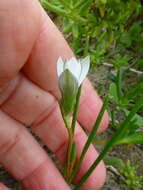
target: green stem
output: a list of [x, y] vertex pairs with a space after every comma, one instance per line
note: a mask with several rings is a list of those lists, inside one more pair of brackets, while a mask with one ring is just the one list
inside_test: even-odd
[[[75, 161], [76, 161], [76, 143], [74, 141], [72, 146], [72, 152], [71, 152], [71, 167], [70, 167], [70, 176], [72, 174], [72, 170], [73, 170], [75, 164]], [[71, 176], [70, 177], [71, 177]]]
[[108, 97], [106, 97], [102, 107], [99, 114], [98, 115], [97, 119], [90, 134], [84, 147], [82, 151], [81, 155], [77, 164], [75, 168], [71, 177], [71, 180], [73, 180], [73, 179], [77, 173], [80, 167], [86, 153], [89, 147], [92, 143], [94, 139], [98, 128], [101, 121], [106, 108], [108, 103]]
[[76, 102], [74, 108], [73, 117], [71, 126], [73, 135], [74, 135], [75, 127], [77, 118], [78, 108], [80, 100], [81, 90], [82, 85], [81, 85], [78, 90], [76, 98]]
[[67, 118], [65, 118], [62, 108], [62, 106], [60, 106], [63, 120], [64, 120], [65, 125], [68, 131], [69, 139], [68, 150], [67, 154], [66, 165], [65, 165], [67, 169], [66, 168], [66, 172], [64, 172], [64, 174], [67, 180], [68, 181], [71, 175], [73, 167], [72, 167], [71, 163], [71, 159], [72, 149], [74, 141], [74, 134], [75, 128], [77, 117], [78, 107], [80, 100], [81, 89], [82, 85], [81, 85], [78, 90], [76, 98], [76, 102], [74, 107], [73, 116], [71, 127], [68, 121], [67, 122]]
[[84, 51], [83, 55], [84, 53], [84, 56], [87, 56], [89, 48], [89, 41], [90, 37], [88, 35], [86, 38], [85, 44]]
[[107, 143], [102, 151], [98, 157], [86, 173], [81, 179], [77, 185], [74, 190], [79, 190], [80, 188], [83, 184], [88, 178], [100, 162], [104, 157], [109, 150], [116, 144], [116, 140], [118, 140], [121, 136], [122, 138], [122, 136], [126, 130], [127, 128], [128, 130], [128, 125], [129, 125], [131, 120], [139, 109], [143, 106], [143, 99], [142, 97], [134, 107], [125, 120], [121, 125], [120, 127], [115, 134]]
[[115, 117], [115, 110], [111, 110], [111, 118], [112, 126], [115, 127], [116, 126]]
[[123, 71], [121, 67], [119, 69], [118, 67], [117, 76], [117, 93], [119, 101], [121, 100], [119, 99], [121, 99], [123, 94], [122, 91], [122, 77]]
[[64, 176], [67, 181], [69, 177], [69, 173], [70, 167], [69, 164], [70, 166], [70, 160], [69, 162], [70, 157], [71, 145], [72, 147], [71, 143], [73, 136], [72, 138], [72, 133], [70, 124], [68, 120], [65, 116], [63, 111], [61, 103], [59, 103], [60, 108], [63, 120], [67, 129], [69, 137], [69, 141], [67, 142], [69, 142], [68, 147], [66, 159], [64, 166]]
[[71, 173], [70, 170], [71, 172], [71, 156], [72, 152], [73, 140], [74, 142], [73, 136], [71, 130], [69, 130], [69, 142], [68, 146], [67, 159], [67, 173], [66, 171], [67, 177], [66, 175], [67, 181], [68, 181], [70, 177]]
[[72, 164], [71, 163], [71, 159], [72, 149], [74, 142], [74, 134], [77, 117], [78, 107], [80, 101], [78, 100], [80, 100], [81, 88], [83, 86], [80, 86], [77, 93], [75, 107], [74, 105], [73, 117], [71, 127], [68, 131], [69, 137], [68, 153], [67, 156], [67, 182], [68, 180], [70, 184], [70, 179], [73, 168]]

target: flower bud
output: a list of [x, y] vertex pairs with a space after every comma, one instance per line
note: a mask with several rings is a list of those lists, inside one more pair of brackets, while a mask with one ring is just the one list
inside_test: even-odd
[[67, 69], [60, 75], [59, 80], [59, 86], [62, 94], [61, 105], [63, 112], [65, 116], [69, 116], [72, 113], [74, 104], [75, 104], [76, 97], [78, 89], [78, 82], [77, 80], [71, 72]]

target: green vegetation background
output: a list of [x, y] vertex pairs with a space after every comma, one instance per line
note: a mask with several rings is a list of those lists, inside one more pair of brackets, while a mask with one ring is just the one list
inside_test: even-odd
[[[40, 0], [42, 5], [62, 32], [77, 57], [85, 57], [86, 55], [90, 55], [91, 61], [91, 70], [93, 70], [94, 80], [99, 73], [93, 69], [98, 68], [103, 65], [108, 70], [102, 69], [106, 76], [106, 82], [98, 87], [96, 86], [100, 95], [109, 95], [110, 100], [109, 113], [111, 117], [111, 122], [112, 132], [117, 130], [122, 126], [122, 122], [126, 119], [128, 114], [136, 107], [138, 99], [143, 96], [143, 0], [66, 0]], [[105, 162], [110, 165], [115, 166], [123, 177], [124, 181], [130, 189], [137, 190], [141, 190], [143, 185], [143, 178], [142, 174], [138, 175], [137, 168], [140, 167], [135, 163], [131, 164], [129, 156], [127, 162], [123, 164], [122, 160], [116, 156], [116, 158], [105, 158]], [[135, 150], [137, 150], [137, 145], [143, 145], [143, 109], [140, 109], [128, 123], [127, 129], [116, 144], [120, 145], [125, 144], [135, 146]], [[96, 144], [106, 144], [106, 139], [102, 140], [99, 136], [99, 140], [96, 140]]]
[[92, 65], [100, 64], [105, 61], [117, 65], [117, 64], [121, 65], [136, 64], [136, 68], [143, 67], [143, 10], [142, 5], [140, 0], [68, 0], [70, 1], [62, 0], [40, 0], [43, 6], [46, 10], [50, 11], [56, 15], [54, 19], [69, 42], [75, 54], [80, 56], [84, 56], [90, 53], [92, 61]]

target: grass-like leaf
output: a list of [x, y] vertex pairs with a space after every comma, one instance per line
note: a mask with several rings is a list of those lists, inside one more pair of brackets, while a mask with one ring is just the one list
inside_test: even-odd
[[89, 147], [92, 143], [95, 137], [97, 130], [102, 119], [104, 113], [107, 107], [108, 101], [108, 97], [106, 97], [102, 107], [95, 123], [91, 132], [85, 145], [82, 152], [78, 162], [74, 170], [71, 178], [73, 179], [77, 173], [80, 167], [86, 153]]

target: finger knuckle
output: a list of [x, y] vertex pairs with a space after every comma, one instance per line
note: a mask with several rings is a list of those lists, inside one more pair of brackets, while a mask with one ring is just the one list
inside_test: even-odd
[[8, 137], [10, 138], [5, 139], [4, 137], [3, 141], [0, 142], [0, 159], [3, 159], [7, 154], [7, 153], [11, 152], [12, 149], [20, 142], [21, 136], [21, 130], [17, 130], [17, 131], [14, 135], [10, 136]]

